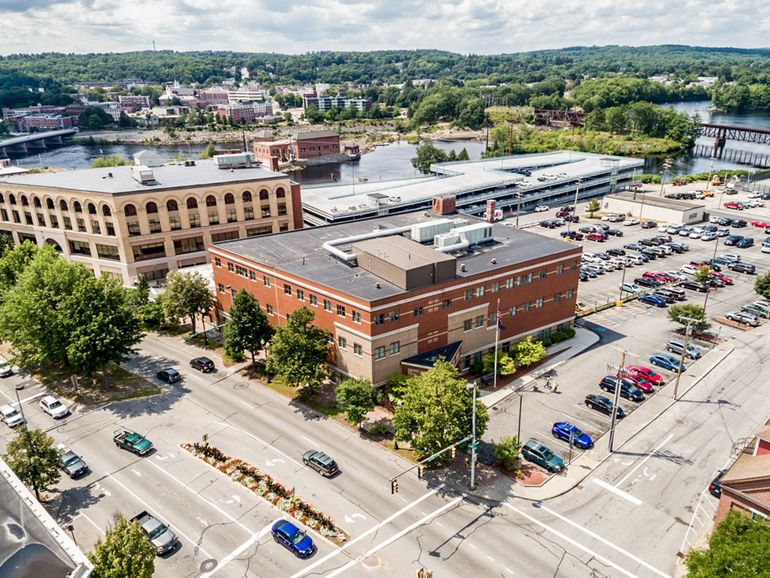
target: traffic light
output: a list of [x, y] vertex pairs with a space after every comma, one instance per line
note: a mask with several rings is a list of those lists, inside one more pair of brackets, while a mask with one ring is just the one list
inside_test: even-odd
[[424, 466], [422, 465], [418, 465], [417, 467], [417, 471], [418, 479], [420, 479], [423, 477], [424, 473]]
[[391, 479], [391, 493], [393, 494], [398, 493], [398, 483], [397, 479], [393, 479], [392, 481]]
[[457, 450], [456, 446], [452, 446], [450, 449], [450, 454], [452, 459], [455, 459]]

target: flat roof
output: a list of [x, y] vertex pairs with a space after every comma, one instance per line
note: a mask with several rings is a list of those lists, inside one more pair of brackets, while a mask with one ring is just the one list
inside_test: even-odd
[[658, 193], [652, 192], [644, 192], [640, 191], [635, 194], [631, 192], [624, 191], [605, 196], [608, 198], [616, 198], [620, 200], [635, 202], [641, 205], [642, 199], [645, 205], [681, 211], [695, 210], [705, 208], [705, 204], [701, 202], [672, 199], [658, 196]]
[[[369, 302], [410, 293], [359, 267], [345, 264], [321, 247], [325, 242], [364, 234], [379, 230], [397, 228], [444, 218], [464, 218], [470, 223], [485, 222], [473, 217], [458, 215], [439, 216], [428, 212], [417, 211], [367, 219], [295, 230], [263, 236], [222, 242], [214, 245], [214, 250], [221, 249], [263, 265]], [[576, 245], [510, 226], [500, 222], [493, 224], [494, 242], [471, 247], [468, 253], [449, 253], [458, 259], [456, 278], [462, 278], [509, 267], [516, 264], [561, 254], [566, 255], [575, 252]], [[339, 249], [349, 251], [353, 241], [345, 245], [338, 245]]]
[[766, 478], [770, 484], [770, 454], [751, 455], [743, 452], [722, 479], [722, 483], [737, 482], [759, 478]]
[[[376, 192], [389, 197], [384, 203], [391, 210], [427, 201], [436, 196], [455, 195], [487, 189], [504, 188], [517, 185], [521, 191], [533, 192], [557, 184], [604, 173], [609, 173], [616, 164], [619, 170], [627, 170], [644, 166], [643, 160], [628, 157], [612, 156], [570, 151], [560, 151], [550, 153], [522, 155], [432, 165], [431, 170], [439, 176], [395, 182], [314, 186], [303, 186], [302, 202], [305, 208], [313, 213], [326, 215], [330, 218], [374, 211], [382, 201], [371, 197], [369, 193]], [[536, 179], [548, 174], [565, 173], [556, 179], [541, 182]], [[529, 178], [518, 172], [529, 169], [532, 173]]]
[[359, 241], [352, 243], [356, 248], [387, 261], [401, 269], [406, 270], [422, 267], [426, 264], [456, 260], [453, 256], [437, 251], [431, 247], [412, 240], [400, 235]]
[[219, 168], [213, 160], [196, 160], [194, 166], [185, 166], [183, 162], [147, 168], [153, 172], [156, 184], [144, 185], [135, 180], [132, 173], [133, 165], [125, 166], [6, 176], [0, 177], [0, 184], [43, 187], [110, 194], [123, 194], [170, 189], [201, 187], [217, 185], [243, 183], [289, 177], [283, 173], [277, 173], [261, 167], [237, 168]]

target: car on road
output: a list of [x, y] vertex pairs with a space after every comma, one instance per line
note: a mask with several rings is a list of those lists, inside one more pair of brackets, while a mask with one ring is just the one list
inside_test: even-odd
[[[612, 414], [614, 405], [612, 400], [602, 395], [592, 394], [588, 394], [585, 398], [584, 402], [587, 407], [599, 411], [608, 415]], [[618, 405], [616, 415], [618, 419], [625, 417], [625, 413], [622, 407]]]
[[115, 430], [112, 440], [118, 448], [126, 450], [140, 456], [147, 454], [153, 449], [153, 443], [148, 439], [138, 433], [128, 429], [122, 428]]
[[674, 338], [668, 341], [665, 348], [669, 352], [678, 355], [684, 351], [686, 357], [693, 360], [701, 359], [702, 353], [700, 349], [679, 339]]
[[640, 224], [640, 220], [633, 218], [629, 218], [625, 220], [624, 219], [623, 224], [625, 226], [632, 226]]
[[687, 280], [681, 283], [681, 287], [692, 290], [700, 292], [708, 292], [708, 286], [704, 283], [692, 280]]
[[733, 262], [728, 265], [728, 268], [733, 271], [738, 272], [750, 274], [756, 274], [756, 268], [753, 264], [741, 262]]
[[198, 357], [190, 360], [190, 367], [199, 371], [203, 373], [209, 373], [215, 371], [215, 364], [210, 358], [206, 357]]
[[708, 489], [710, 494], [716, 498], [720, 498], [722, 493], [721, 488], [721, 480], [724, 476], [726, 472], [725, 470], [720, 470], [713, 480], [711, 482]]
[[[637, 402], [642, 402], [645, 398], [641, 390], [635, 386], [634, 382], [626, 378], [621, 378], [621, 389], [620, 393], [621, 397]], [[607, 375], [599, 382], [599, 387], [603, 390], [609, 393], [614, 393], [617, 382], [617, 377], [612, 375]]]
[[530, 439], [521, 447], [521, 455], [526, 459], [542, 467], [552, 473], [561, 472], [564, 468], [564, 461], [550, 449], [534, 440]]
[[557, 422], [552, 425], [552, 434], [555, 438], [560, 439], [569, 443], [571, 439], [573, 445], [582, 449], [588, 449], [592, 448], [594, 444], [592, 438], [581, 430], [576, 426], [568, 422]]
[[725, 317], [730, 320], [738, 323], [743, 325], [747, 325], [753, 327], [758, 327], [761, 323], [757, 316], [747, 312], [731, 311], [726, 314]]
[[83, 459], [73, 451], [63, 444], [58, 444], [57, 448], [60, 452], [61, 467], [70, 478], [75, 479], [88, 473], [89, 472], [89, 468]]
[[754, 239], [750, 237], [744, 237], [735, 243], [735, 247], [743, 249], [752, 247], [754, 244]]
[[629, 365], [625, 368], [629, 374], [637, 374], [642, 376], [651, 383], [657, 386], [663, 385], [664, 381], [662, 376], [649, 367], [641, 365], [637, 365]]
[[146, 511], [142, 511], [131, 519], [132, 522], [136, 521], [155, 550], [157, 555], [163, 555], [173, 550], [179, 543], [177, 538], [173, 531], [167, 525], [157, 518]]
[[642, 295], [639, 299], [640, 302], [650, 305], [658, 307], [667, 307], [667, 301], [665, 298], [655, 295]]
[[161, 370], [156, 373], [157, 378], [164, 382], [171, 384], [177, 382], [181, 380], [181, 374], [176, 370], [172, 368], [166, 368]]
[[[657, 366], [671, 371], [678, 372], [679, 370], [679, 361], [680, 360], [669, 354], [661, 353], [655, 353], [649, 357], [650, 363]], [[686, 365], [682, 364], [682, 372], [686, 371]]]
[[10, 427], [12, 428], [26, 423], [24, 418], [16, 408], [10, 405], [5, 405], [0, 408], [0, 420]]
[[42, 398], [39, 403], [41, 409], [55, 419], [60, 419], [68, 415], [70, 412], [69, 408], [66, 406], [55, 396], [47, 395]]
[[287, 520], [280, 519], [272, 525], [271, 532], [274, 540], [286, 548], [299, 558], [309, 558], [315, 551], [315, 547], [311, 538], [307, 534], [292, 523]]
[[545, 212], [549, 210], [549, 207], [550, 206], [541, 204], [542, 205], [537, 205], [535, 208], [535, 212]]
[[339, 472], [338, 464], [330, 456], [323, 452], [318, 450], [309, 450], [304, 453], [302, 461], [305, 465], [310, 467], [325, 477], [329, 477], [333, 476]]

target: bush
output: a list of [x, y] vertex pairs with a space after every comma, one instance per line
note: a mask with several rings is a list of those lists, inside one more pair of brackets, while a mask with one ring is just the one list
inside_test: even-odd
[[553, 337], [544, 337], [546, 338], [542, 338], [538, 341], [540, 341], [544, 347], [548, 347], [553, 344]]
[[493, 444], [494, 453], [495, 457], [502, 467], [508, 471], [515, 470], [519, 458], [521, 445], [515, 436], [508, 436], [500, 439], [500, 441]]

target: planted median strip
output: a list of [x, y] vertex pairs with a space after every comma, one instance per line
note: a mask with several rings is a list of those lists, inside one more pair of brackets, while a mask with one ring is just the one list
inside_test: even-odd
[[338, 545], [344, 544], [350, 538], [346, 531], [340, 528], [328, 517], [319, 512], [312, 506], [301, 499], [292, 491], [276, 481], [269, 475], [259, 470], [250, 464], [240, 459], [226, 455], [216, 447], [197, 443], [184, 443], [181, 447], [226, 475], [231, 479], [247, 488], [276, 507]]

